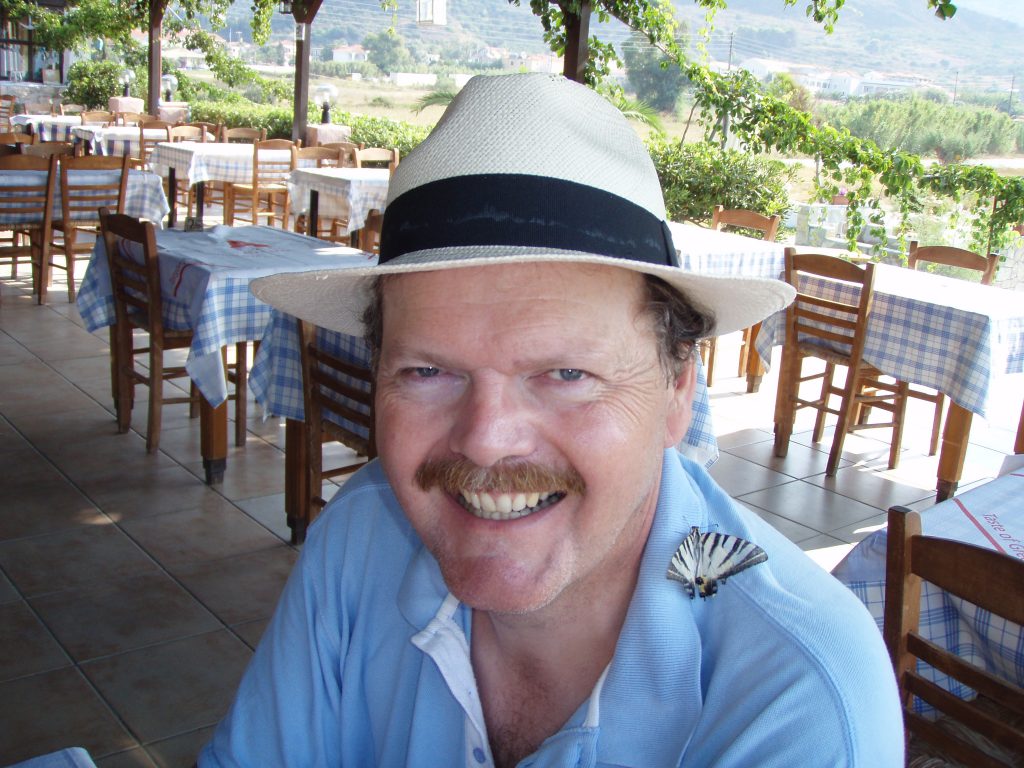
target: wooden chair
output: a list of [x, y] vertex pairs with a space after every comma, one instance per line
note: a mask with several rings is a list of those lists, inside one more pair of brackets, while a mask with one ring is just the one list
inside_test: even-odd
[[114, 118], [114, 125], [121, 126], [128, 126], [132, 127], [137, 126], [143, 122], [151, 122], [159, 120], [156, 116], [144, 113], [130, 112], [116, 112]]
[[74, 154], [74, 145], [69, 142], [40, 142], [33, 144], [22, 146], [22, 154], [38, 157], [63, 156], [69, 156]]
[[11, 131], [11, 125], [10, 118], [14, 116], [16, 105], [16, 97], [13, 95], [0, 95], [0, 131]]
[[[61, 204], [60, 219], [54, 222], [54, 231], [62, 235], [61, 241], [53, 241], [51, 257], [58, 251], [64, 254], [64, 265], [57, 264], [51, 259], [44, 267], [40, 282], [39, 303], [44, 303], [51, 267], [55, 266], [67, 271], [69, 301], [73, 303], [75, 295], [74, 272], [76, 254], [91, 253], [99, 228], [98, 210], [104, 207], [116, 213], [123, 213], [128, 179], [129, 159], [127, 155], [123, 157], [97, 156], [63, 157], [60, 163], [60, 182]], [[92, 236], [84, 241], [79, 238], [83, 234]], [[89, 175], [89, 171], [106, 173]]]
[[322, 349], [316, 339], [317, 327], [300, 319], [298, 323], [302, 365], [307, 465], [304, 477], [310, 502], [305, 523], [311, 522], [326, 503], [322, 489], [323, 481], [350, 473], [363, 466], [361, 461], [327, 469], [323, 468], [323, 444], [334, 441], [342, 443], [367, 460], [376, 456], [373, 409], [373, 377], [369, 367], [345, 360]]
[[82, 125], [90, 125], [107, 126], [112, 124], [115, 118], [114, 114], [108, 111], [100, 110], [89, 110], [81, 112]]
[[355, 151], [356, 167], [386, 167], [393, 173], [400, 161], [399, 150], [375, 147], [364, 147]]
[[[947, 765], [946, 759], [973, 768], [1007, 768], [1021, 765], [1020, 759], [1024, 752], [1024, 689], [922, 637], [919, 631], [922, 581], [928, 581], [940, 589], [1009, 622], [1024, 625], [1024, 563], [1010, 555], [953, 540], [922, 535], [920, 514], [903, 507], [892, 507], [888, 514], [886, 579], [883, 635], [894, 667], [901, 698], [908, 751], [935, 758], [929, 765]], [[978, 693], [974, 700], [965, 700], [932, 682], [922, 672], [928, 665]], [[914, 711], [915, 698], [933, 706], [939, 719], [930, 719]]]
[[29, 134], [18, 131], [8, 131], [10, 132], [0, 133], [0, 144], [14, 146], [20, 149], [24, 145], [30, 145], [35, 143], [37, 138], [35, 134]]
[[[821, 441], [826, 413], [836, 415], [838, 419], [826, 470], [827, 477], [835, 476], [846, 434], [851, 431], [872, 428], [892, 428], [892, 436], [888, 466], [893, 469], [898, 464], [907, 389], [907, 383], [879, 384], [877, 391], [868, 396], [860, 394], [863, 379], [880, 377], [880, 372], [861, 359], [873, 298], [874, 265], [869, 263], [862, 267], [832, 256], [813, 254], [797, 254], [793, 248], [787, 248], [785, 254], [785, 279], [798, 290], [796, 299], [786, 311], [786, 330], [775, 411], [775, 457], [786, 457], [796, 411], [807, 406], [817, 411], [813, 434], [814, 442]], [[843, 290], [857, 294], [851, 298], [824, 298], [801, 283], [805, 277], [827, 281], [831, 292]], [[856, 423], [858, 408], [868, 406], [891, 413], [893, 420], [883, 423]], [[801, 384], [822, 379], [820, 396], [813, 401], [801, 397]], [[806, 358], [816, 358], [825, 362], [824, 372], [803, 375], [803, 363]], [[841, 389], [833, 383], [836, 365], [847, 366], [846, 381]], [[840, 405], [833, 409], [830, 404], [833, 396], [840, 396]]]
[[[777, 215], [769, 216], [745, 209], [726, 209], [721, 205], [716, 205], [713, 210], [711, 228], [719, 231], [728, 227], [761, 232], [764, 241], [775, 242], [781, 217]], [[749, 356], [753, 350], [753, 344], [759, 329], [759, 324], [743, 330], [738, 366], [738, 377], [746, 374]], [[717, 338], [710, 338], [702, 341], [700, 345], [708, 386], [713, 385], [713, 379], [717, 345]]]
[[162, 142], [167, 142], [171, 140], [170, 131], [173, 126], [170, 122], [157, 120], [141, 121], [138, 125], [139, 132], [138, 155], [132, 159], [132, 167], [149, 171], [149, 159], [156, 145]]
[[11, 264], [11, 277], [16, 278], [19, 259], [26, 256], [32, 265], [34, 286], [38, 284], [42, 274], [42, 265], [49, 260], [50, 233], [52, 225], [53, 201], [57, 176], [57, 156], [45, 157], [11, 155], [0, 158], [0, 174], [13, 171], [37, 171], [46, 173], [45, 184], [0, 185], [0, 217], [13, 216], [25, 216], [38, 219], [40, 223], [26, 224], [13, 224], [0, 226], [7, 236], [0, 241], [0, 263]]
[[[323, 145], [319, 145], [311, 147], [295, 147], [293, 154], [293, 168], [310, 167], [343, 167], [343, 160], [341, 154], [341, 150]], [[318, 233], [308, 233], [320, 238], [334, 242], [348, 241], [349, 237], [347, 233], [347, 217], [336, 217], [318, 216]], [[301, 234], [307, 234], [307, 214], [298, 214], [295, 221], [295, 231]]]
[[362, 228], [358, 230], [357, 237], [357, 246], [359, 249], [369, 253], [379, 253], [380, 237], [383, 218], [382, 212], [377, 209], [373, 209], [368, 212], [366, 219]]
[[[252, 178], [250, 183], [238, 183], [230, 182], [225, 185], [224, 222], [230, 226], [237, 215], [255, 225], [266, 219], [268, 224], [272, 226], [276, 220], [280, 220], [282, 228], [287, 228], [289, 223], [289, 198], [287, 180], [292, 168], [292, 156], [295, 146], [289, 139], [274, 139], [256, 142], [253, 146]], [[236, 207], [241, 200], [246, 203], [239, 212]], [[281, 153], [287, 150], [287, 156]]]
[[219, 123], [199, 122], [178, 123], [178, 127], [192, 127], [200, 129], [204, 132], [204, 136], [203, 141], [208, 141], [215, 142], [220, 140], [223, 126]]
[[1022, 406], [1021, 416], [1019, 421], [1014, 444], [1014, 454], [1024, 454], [1024, 406]]
[[318, 145], [320, 146], [338, 150], [340, 154], [340, 167], [359, 167], [356, 155], [357, 151], [363, 148], [363, 145], [350, 142], [329, 142]]
[[[21, 145], [14, 145], [0, 144], [0, 157], [15, 155], [21, 155]], [[28, 147], [33, 145], [24, 145]]]
[[[189, 376], [183, 366], [164, 366], [164, 352], [168, 350], [187, 349], [192, 343], [192, 330], [175, 331], [164, 328], [159, 268], [154, 224], [100, 208], [99, 219], [108, 261], [116, 319], [113, 331], [112, 364], [114, 375], [115, 407], [119, 433], [126, 433], [130, 429], [135, 384], [145, 384], [149, 389], [146, 449], [149, 454], [155, 452], [159, 445], [163, 404], [195, 402], [197, 395], [190, 383], [190, 396], [163, 398], [163, 381]], [[148, 335], [148, 346], [136, 348], [134, 329], [144, 330]], [[143, 370], [136, 367], [136, 356], [148, 353], [148, 367]]]
[[25, 114], [31, 114], [54, 115], [54, 109], [52, 101], [48, 100], [47, 101], [39, 100], [35, 101], [26, 101], [24, 108]]
[[266, 130], [262, 129], [246, 127], [222, 127], [220, 135], [219, 141], [223, 142], [242, 143], [253, 143], [266, 140]]
[[[186, 141], [193, 142], [205, 143], [207, 139], [207, 132], [202, 126], [186, 124], [180, 124], [170, 127], [169, 132], [169, 140], [173, 143]], [[193, 186], [188, 178], [177, 178], [174, 194], [177, 196], [177, 203], [185, 207], [187, 211], [187, 217], [192, 218], [194, 202]]]
[[60, 103], [58, 106], [58, 113], [61, 115], [80, 115], [86, 111], [83, 105], [70, 103]]
[[[931, 246], [919, 247], [917, 241], [911, 241], [909, 249], [908, 264], [909, 269], [917, 269], [919, 264], [938, 264], [955, 267], [980, 273], [980, 283], [990, 285], [994, 279], [999, 259], [998, 254], [991, 254], [986, 257], [968, 250], [945, 246]], [[910, 397], [934, 404], [933, 423], [929, 446], [929, 455], [935, 455], [938, 450], [945, 407], [945, 396], [942, 392], [911, 386], [908, 392]]]

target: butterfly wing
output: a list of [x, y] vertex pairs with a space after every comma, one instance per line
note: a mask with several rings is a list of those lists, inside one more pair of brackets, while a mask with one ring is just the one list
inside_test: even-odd
[[698, 593], [703, 599], [712, 596], [717, 592], [719, 584], [724, 582], [729, 577], [767, 560], [767, 554], [762, 548], [753, 543], [732, 535], [709, 532], [701, 534], [694, 526], [672, 558], [668, 573], [669, 578], [682, 582], [691, 599]]

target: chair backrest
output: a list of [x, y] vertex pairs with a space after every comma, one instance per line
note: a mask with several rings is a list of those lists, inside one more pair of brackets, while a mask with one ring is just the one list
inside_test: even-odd
[[9, 128], [9, 119], [15, 114], [16, 98], [14, 95], [9, 95], [5, 94], [0, 96], [0, 120], [5, 128]]
[[54, 114], [53, 109], [53, 105], [51, 101], [32, 101], [25, 103], [25, 112], [28, 114], [50, 114], [50, 115]]
[[152, 339], [162, 337], [162, 302], [159, 269], [154, 224], [112, 211], [104, 207], [98, 211], [101, 232], [107, 256], [117, 323], [131, 328], [130, 318], [137, 325], [142, 325], [143, 319]]
[[[786, 309], [786, 345], [794, 344], [802, 348], [809, 346], [817, 350], [826, 350], [846, 365], [860, 360], [873, 299], [874, 264], [868, 263], [862, 267], [834, 256], [819, 254], [797, 253], [795, 248], [785, 248], [785, 280], [797, 289], [795, 301]], [[829, 298], [802, 283], [804, 278], [827, 281]], [[852, 367], [847, 376], [855, 376]]]
[[21, 132], [14, 131], [10, 132], [0, 133], [0, 144], [13, 145], [30, 145], [35, 143], [36, 137], [34, 134], [29, 134]]
[[[320, 446], [324, 439], [338, 440], [362, 455], [372, 459], [376, 454], [373, 407], [374, 399], [373, 375], [369, 367], [345, 360], [320, 348], [317, 343], [317, 326], [300, 320], [297, 325], [300, 337], [305, 415], [310, 442], [308, 455], [319, 463], [322, 450]], [[324, 477], [334, 476], [358, 468], [353, 466], [337, 471], [323, 473]], [[317, 487], [312, 495], [319, 496], [321, 490]]]
[[104, 126], [112, 124], [114, 120], [114, 114], [108, 111], [98, 110], [89, 110], [81, 112], [82, 125], [97, 125]]
[[[285, 139], [273, 139], [254, 142], [253, 147], [253, 187], [269, 184], [281, 183], [286, 180], [293, 166], [292, 156], [296, 149], [295, 145], [292, 141]], [[278, 154], [282, 151], [286, 151], [288, 155]]]
[[[884, 635], [899, 685], [906, 733], [931, 744], [945, 756], [968, 766], [1016, 766], [1024, 748], [1024, 689], [994, 675], [919, 635], [922, 581], [926, 581], [946, 592], [1017, 625], [1024, 624], [1024, 562], [1011, 556], [958, 541], [922, 535], [920, 514], [902, 507], [892, 507], [888, 516]], [[919, 672], [919, 660], [977, 692], [978, 698], [969, 702], [934, 684]], [[913, 702], [915, 697], [931, 705], [941, 717], [939, 723], [914, 712]], [[998, 759], [996, 752], [965, 732], [965, 727], [1005, 750], [1006, 761]]]
[[998, 254], [991, 254], [987, 257], [968, 250], [950, 246], [919, 246], [917, 241], [911, 241], [908, 256], [908, 267], [916, 270], [919, 263], [932, 263], [961, 268], [981, 273], [980, 283], [987, 285], [991, 284], [994, 279], [999, 259]]
[[28, 145], [23, 145], [21, 149], [22, 154], [40, 157], [74, 155], [74, 145], [69, 142], [39, 142], [39, 143]]
[[26, 145], [0, 144], [0, 157], [12, 155], [18, 155], [25, 154], [21, 151], [24, 146], [26, 148], [34, 145]]
[[143, 122], [149, 122], [159, 120], [156, 116], [144, 113], [130, 112], [119, 112], [115, 114], [114, 125], [136, 126]]
[[358, 167], [357, 151], [363, 148], [363, 145], [350, 142], [340, 141], [342, 142], [329, 142], [320, 144], [319, 146], [333, 149], [337, 149], [340, 153], [340, 167]]
[[224, 127], [221, 131], [219, 141], [224, 142], [253, 143], [266, 140], [266, 133], [265, 129], [252, 128], [248, 127]]
[[170, 131], [174, 124], [159, 120], [147, 120], [139, 123], [139, 154], [137, 159], [143, 164], [148, 163], [149, 158], [157, 144], [163, 142], [169, 142], [171, 138]]
[[[58, 160], [56, 156], [42, 157], [27, 155], [10, 155], [0, 157], [0, 173], [12, 171], [37, 171], [46, 173], [44, 184], [36, 184], [0, 185], [0, 218], [24, 216], [40, 217], [42, 232], [49, 233], [52, 219], [54, 194], [56, 186]], [[0, 228], [11, 229], [10, 225]]]
[[293, 151], [293, 168], [304, 167], [337, 167], [341, 166], [340, 150], [334, 149], [321, 145], [310, 147], [295, 147]]
[[58, 110], [60, 115], [81, 115], [86, 111], [83, 105], [70, 103], [62, 103], [59, 104]]
[[743, 209], [726, 209], [720, 205], [716, 205], [713, 210], [711, 229], [719, 230], [727, 226], [758, 231], [762, 233], [764, 241], [775, 241], [781, 217], [777, 215], [767, 216], [754, 211]]
[[398, 148], [391, 149], [376, 147], [366, 147], [356, 150], [355, 154], [356, 158], [356, 167], [386, 167], [393, 173], [400, 160]]
[[207, 132], [202, 128], [197, 126], [184, 124], [172, 126], [169, 130], [169, 138], [171, 142], [191, 141], [192, 142], [206, 142]]
[[[116, 213], [123, 213], [128, 179], [130, 158], [126, 155], [122, 157], [110, 156], [74, 156], [62, 158], [60, 165], [61, 216], [66, 227], [80, 221], [97, 221], [99, 208], [107, 208]], [[99, 174], [80, 173], [89, 171], [107, 172]]]
[[218, 123], [202, 122], [182, 122], [177, 124], [178, 127], [190, 127], [200, 129], [203, 133], [204, 138], [201, 141], [208, 142], [216, 142], [221, 141], [222, 125]]

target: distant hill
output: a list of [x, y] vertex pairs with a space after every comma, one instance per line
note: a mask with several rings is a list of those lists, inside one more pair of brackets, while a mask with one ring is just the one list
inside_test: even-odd
[[[1024, 87], [1024, 57], [1020, 57], [1024, 28], [1017, 19], [1019, 3], [1008, 0], [959, 0], [956, 17], [944, 22], [933, 17], [924, 0], [846, 0], [834, 33], [830, 35], [805, 15], [805, 0], [790, 8], [781, 0], [729, 0], [727, 9], [718, 13], [709, 49], [712, 57], [725, 62], [731, 52], [734, 65], [754, 56], [849, 70], [860, 75], [873, 70], [925, 75], [946, 89], [1007, 90], [1014, 75], [1016, 88]], [[521, 8], [502, 0], [448, 0], [448, 26], [443, 28], [416, 27], [413, 0], [400, 0], [395, 19], [397, 31], [414, 47], [438, 51], [465, 51], [485, 46], [528, 52], [545, 52], [540, 24], [524, 0]], [[313, 45], [361, 41], [366, 35], [388, 27], [392, 22], [392, 14], [381, 10], [377, 0], [325, 0], [313, 27]], [[690, 0], [675, 0], [679, 18], [686, 21], [692, 31], [703, 26], [703, 10]], [[629, 31], [616, 21], [595, 27], [597, 36], [619, 44], [628, 38]], [[239, 27], [247, 23], [247, 3], [235, 3], [230, 16]], [[275, 16], [275, 29], [290, 35], [289, 17]]]

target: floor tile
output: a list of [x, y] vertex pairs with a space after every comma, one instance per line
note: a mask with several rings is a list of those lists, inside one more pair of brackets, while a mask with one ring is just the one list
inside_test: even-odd
[[219, 560], [169, 566], [169, 570], [208, 608], [226, 624], [236, 624], [270, 616], [297, 555], [292, 548], [282, 544], [274, 548], [255, 553]]
[[226, 629], [145, 648], [83, 664], [81, 668], [100, 693], [124, 719], [129, 729], [144, 744], [213, 725], [225, 714], [250, 655], [248, 648]]
[[921, 498], [923, 493], [928, 493], [928, 489], [891, 480], [861, 465], [852, 465], [838, 470], [834, 478], [818, 475], [807, 478], [806, 483], [818, 485], [841, 495], [875, 507], [879, 510], [885, 511], [893, 505], [908, 503]]
[[722, 453], [717, 461], [710, 469], [710, 474], [726, 492], [733, 496], [738, 496], [757, 490], [792, 481], [793, 478], [728, 453]]
[[[823, 451], [794, 442], [790, 443], [785, 458], [776, 457], [774, 453], [774, 440], [770, 438], [759, 442], [753, 442], [727, 448], [726, 452], [788, 476], [801, 479], [824, 473], [827, 469], [828, 453]], [[841, 458], [838, 467], [849, 466], [851, 462]]]
[[208, 727], [167, 739], [147, 744], [146, 748], [160, 768], [191, 768], [194, 764], [199, 751], [211, 740], [214, 731], [214, 727]]
[[25, 602], [19, 601], [0, 604], [0, 681], [69, 666], [71, 662], [58, 643]]
[[88, 479], [82, 481], [83, 487], [95, 503], [100, 506], [111, 519], [118, 521], [188, 509], [219, 508], [224, 500], [222, 496], [189, 471], [175, 464], [163, 465], [122, 478]]
[[22, 599], [13, 585], [3, 572], [0, 570], [0, 605]]
[[740, 503], [768, 523], [792, 542], [798, 542], [818, 536], [820, 532], [802, 524], [758, 507], [744, 499]]
[[157, 566], [141, 549], [111, 523], [99, 525], [81, 526], [56, 533], [0, 543], [0, 565], [22, 593], [29, 597], [90, 583], [103, 582], [156, 570]]
[[[285, 461], [283, 451], [260, 440], [256, 440], [249, 443], [244, 451], [229, 454], [223, 482], [219, 484], [217, 490], [232, 501], [262, 496], [281, 491], [284, 483]], [[185, 465], [198, 477], [203, 477], [202, 462], [198, 462]]]
[[276, 493], [271, 495], [240, 500], [236, 502], [237, 506], [273, 533], [283, 541], [291, 541], [291, 530], [287, 524], [287, 519], [285, 511], [285, 493]]
[[78, 670], [67, 668], [0, 683], [0, 764], [4, 765], [72, 746], [83, 747], [95, 758], [132, 748], [138, 745]]
[[171, 512], [123, 521], [122, 528], [156, 560], [163, 564], [205, 561], [280, 546], [281, 540], [260, 524], [219, 496], [221, 504], [210, 504], [203, 508]]
[[256, 620], [234, 625], [230, 628], [237, 633], [247, 645], [254, 650], [258, 644], [269, 622], [269, 618], [264, 618]]
[[[137, 748], [114, 754], [107, 757], [94, 760], [98, 768], [157, 768], [157, 764], [149, 757], [144, 748]], [[190, 763], [188, 768], [192, 768]]]
[[164, 573], [154, 572], [61, 591], [32, 599], [30, 603], [75, 661], [92, 659], [221, 628], [221, 623], [192, 596]]
[[826, 533], [850, 524], [876, 516], [880, 509], [834, 493], [805, 481], [794, 481], [789, 483], [758, 491], [739, 497], [741, 502], [748, 503], [808, 527], [816, 531]]

